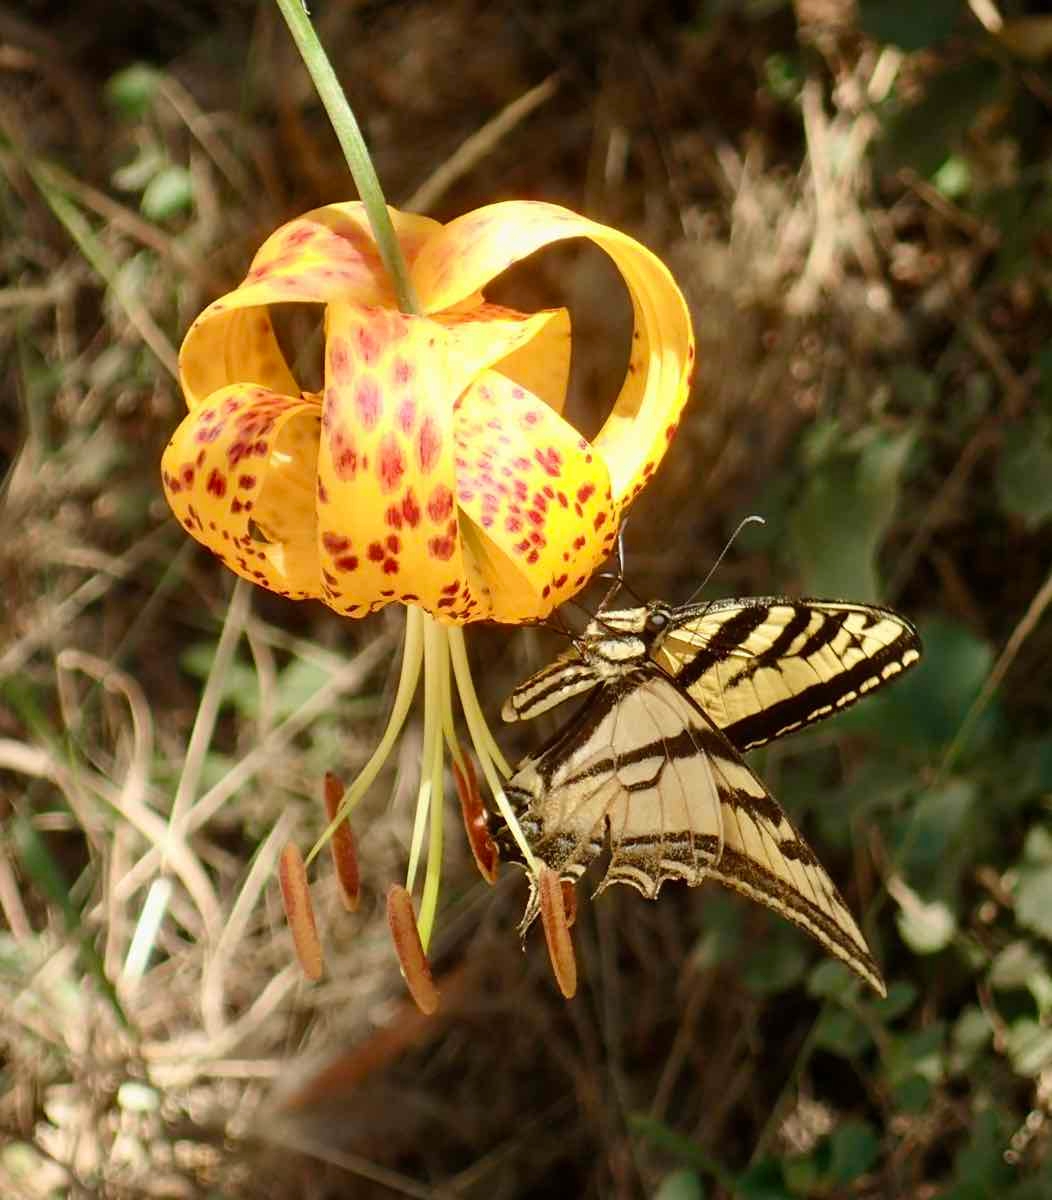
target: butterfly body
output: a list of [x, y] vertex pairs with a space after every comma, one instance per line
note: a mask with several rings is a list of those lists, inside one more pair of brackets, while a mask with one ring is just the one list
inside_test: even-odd
[[[741, 752], [832, 714], [902, 672], [919, 659], [919, 640], [912, 626], [889, 610], [837, 602], [760, 598], [675, 607], [662, 602], [599, 613], [569, 651], [516, 688], [502, 709], [506, 720], [531, 718], [575, 696], [588, 696], [581, 708], [537, 753], [525, 758], [505, 789], [532, 852], [565, 879], [576, 881], [609, 842], [611, 860], [599, 888], [625, 882], [652, 899], [669, 878], [696, 885], [711, 877], [772, 908], [805, 929], [879, 991], [884, 985], [865, 941], [840, 893], [786, 814], [741, 757]], [[536, 895], [531, 895], [524, 926], [536, 915]], [[498, 830], [498, 839], [507, 850], [512, 846], [507, 830]]]

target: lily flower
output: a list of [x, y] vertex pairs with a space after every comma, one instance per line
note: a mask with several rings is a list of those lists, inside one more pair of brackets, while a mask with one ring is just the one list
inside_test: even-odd
[[[448, 743], [464, 779], [469, 769], [453, 732], [450, 663], [482, 772], [530, 867], [539, 870], [504, 799], [499, 778], [509, 772], [477, 706], [460, 625], [481, 619], [513, 623], [541, 620], [580, 590], [611, 550], [624, 510], [654, 472], [671, 439], [689, 391], [694, 348], [688, 308], [665, 265], [633, 238], [556, 205], [512, 200], [476, 210], [447, 223], [387, 209], [420, 311], [400, 311], [362, 203], [330, 204], [290, 221], [265, 240], [240, 286], [212, 303], [192, 324], [180, 352], [181, 382], [189, 411], [163, 454], [162, 479], [168, 502], [185, 529], [242, 578], [294, 599], [318, 599], [344, 616], [363, 617], [395, 601], [409, 611], [401, 682], [386, 734], [329, 827], [334, 830], [376, 776], [402, 727], [424, 663], [426, 684], [422, 783], [407, 888], [411, 892], [429, 809], [431, 830], [419, 928], [425, 950], [437, 900], [437, 864], [441, 854], [442, 743]], [[634, 327], [626, 376], [605, 423], [590, 443], [564, 417], [572, 331], [565, 308], [526, 314], [486, 301], [482, 289], [508, 267], [547, 245], [583, 236], [607, 252], [622, 274], [633, 305]], [[319, 395], [302, 389], [276, 337], [269, 306], [292, 302], [324, 305], [324, 387]]]
[[[180, 352], [181, 380], [189, 411], [163, 456], [163, 481], [169, 504], [186, 529], [243, 578], [292, 598], [317, 598], [344, 615], [361, 617], [393, 601], [418, 606], [444, 623], [537, 621], [575, 594], [611, 549], [622, 510], [661, 461], [687, 394], [692, 337], [686, 304], [662, 262], [628, 236], [549, 203], [505, 202], [472, 212], [447, 224], [389, 209], [423, 315], [399, 312], [361, 203], [332, 204], [293, 220], [266, 239], [241, 286], [211, 304], [191, 326]], [[625, 382], [602, 429], [591, 445], [562, 417], [570, 359], [570, 319], [563, 309], [524, 314], [486, 302], [480, 288], [511, 265], [543, 246], [574, 237], [588, 237], [608, 252], [624, 275], [635, 309], [635, 330]], [[267, 308], [292, 301], [325, 304], [325, 383], [321, 396], [302, 392], [279, 346]]]

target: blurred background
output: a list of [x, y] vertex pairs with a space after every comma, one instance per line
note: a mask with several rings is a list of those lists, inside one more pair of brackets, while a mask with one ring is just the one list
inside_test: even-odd
[[[691, 301], [699, 346], [697, 388], [677, 440], [626, 529], [626, 577], [636, 592], [681, 602], [699, 585], [742, 516], [764, 515], [736, 540], [705, 594], [810, 594], [889, 603], [919, 623], [927, 656], [908, 679], [839, 718], [751, 757], [859, 914], [890, 987], [886, 1001], [862, 992], [798, 930], [717, 887], [667, 887], [654, 905], [621, 888], [578, 906], [579, 996], [560, 1000], [538, 931], [519, 949], [524, 877], [512, 867], [490, 891], [451, 832], [434, 962], [443, 1007], [427, 1020], [408, 1003], [387, 932], [383, 893], [405, 871], [420, 729], [414, 723], [356, 819], [365, 889], [360, 913], [344, 915], [324, 859], [314, 889], [328, 957], [323, 983], [304, 985], [293, 960], [272, 868], [286, 839], [308, 845], [323, 826], [320, 779], [327, 769], [351, 779], [383, 728], [403, 617], [393, 611], [359, 624], [261, 592], [231, 605], [233, 578], [179, 529], [159, 493], [158, 456], [184, 409], [172, 368], [182, 334], [205, 303], [239, 282], [258, 243], [284, 219], [352, 193], [336, 142], [276, 9], [267, 0], [27, 0], [0, 4], [0, 1013], [0, 1192], [8, 1197], [412, 1197], [899, 1198], [1038, 1200], [1052, 1194], [1052, 824], [1052, 621], [1052, 168], [1052, 17], [1027, 0], [676, 0], [521, 4], [508, 0], [314, 2], [311, 11], [364, 129], [390, 202], [444, 218], [504, 197], [551, 199], [623, 228], [665, 256]], [[572, 412], [586, 433], [601, 424], [628, 361], [629, 304], [601, 251], [577, 244], [519, 266], [492, 293], [524, 310], [566, 302], [575, 322]], [[487, 712], [561, 644], [542, 631], [483, 628], [469, 632]], [[156, 850], [173, 807], [190, 816], [193, 838], [168, 862]], [[550, 729], [541, 721], [497, 732], [513, 761]]]

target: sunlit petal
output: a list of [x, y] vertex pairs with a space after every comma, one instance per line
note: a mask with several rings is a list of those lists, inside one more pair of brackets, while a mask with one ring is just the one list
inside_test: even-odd
[[485, 584], [458, 531], [453, 405], [448, 401], [471, 377], [462, 364], [450, 359], [444, 331], [432, 322], [385, 310], [333, 303], [328, 310], [325, 395], [321, 449], [318, 461], [318, 529], [327, 604], [356, 617], [393, 600], [420, 605], [442, 618], [465, 619], [488, 607]]
[[619, 503], [631, 498], [650, 476], [666, 449], [688, 395], [694, 355], [689, 310], [665, 264], [644, 247], [622, 233], [554, 205], [511, 200], [476, 210], [451, 222], [423, 245], [412, 272], [424, 304], [431, 311], [457, 304], [511, 265], [543, 246], [574, 237], [588, 237], [608, 253], [622, 273], [632, 301], [635, 323], [629, 369], [612, 413], [594, 443], [608, 461], [614, 500]]
[[290, 399], [257, 387], [242, 385], [222, 389], [186, 417], [167, 446], [162, 461], [162, 478], [168, 502], [184, 527], [240, 576], [297, 600], [317, 595], [320, 589], [314, 531], [316, 523], [314, 500], [321, 407], [317, 402]]
[[[242, 284], [207, 307], [189, 329], [180, 352], [181, 383], [191, 408], [217, 389], [238, 382], [251, 382], [294, 396], [298, 391], [276, 339], [265, 305], [283, 302], [326, 302], [340, 298], [363, 305], [395, 306], [393, 292], [376, 247], [362, 204], [355, 202], [325, 206], [299, 217], [276, 230], [260, 247]], [[442, 227], [431, 219], [389, 209], [405, 257], [410, 263], [422, 244]]]
[[582, 436], [549, 407], [500, 374], [487, 371], [460, 400], [456, 424], [458, 502], [464, 516], [470, 518], [478, 535], [470, 540], [490, 592], [494, 619], [513, 621], [542, 617], [578, 591], [612, 546], [617, 530], [610, 518], [610, 493], [606, 466]]

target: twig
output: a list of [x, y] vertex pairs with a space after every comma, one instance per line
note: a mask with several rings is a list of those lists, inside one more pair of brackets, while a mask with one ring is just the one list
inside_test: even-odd
[[469, 172], [475, 165], [492, 152], [505, 136], [535, 110], [554, 96], [560, 85], [560, 74], [556, 72], [509, 104], [476, 132], [467, 138], [451, 156], [447, 158], [407, 200], [405, 206], [408, 210], [425, 213], [432, 209], [442, 195], [460, 178]]

